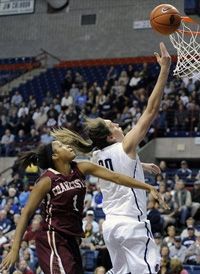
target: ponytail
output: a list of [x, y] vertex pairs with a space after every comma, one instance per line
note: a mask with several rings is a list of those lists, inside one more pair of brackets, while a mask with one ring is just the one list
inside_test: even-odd
[[72, 146], [75, 150], [79, 152], [88, 153], [92, 151], [93, 147], [91, 140], [84, 140], [79, 134], [69, 130], [65, 128], [60, 128], [56, 129], [53, 129], [51, 132], [51, 136], [52, 136], [57, 140], [64, 144]]
[[50, 143], [46, 145], [41, 145], [37, 150], [33, 151], [23, 152], [19, 157], [16, 162], [16, 165], [25, 169], [32, 164], [37, 166], [41, 168], [42, 169], [54, 168], [52, 157], [53, 152], [52, 151], [52, 144]]
[[25, 169], [32, 164], [34, 165], [38, 165], [38, 155], [36, 151], [26, 151], [28, 152], [23, 152], [16, 161], [16, 165], [22, 167], [24, 169]]

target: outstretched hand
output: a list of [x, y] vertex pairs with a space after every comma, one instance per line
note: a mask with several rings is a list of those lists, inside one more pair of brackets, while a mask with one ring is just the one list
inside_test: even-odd
[[156, 199], [159, 203], [160, 206], [166, 210], [169, 210], [170, 209], [166, 202], [164, 200], [161, 195], [156, 189], [152, 187], [150, 194], [152, 195], [154, 199]]
[[155, 52], [154, 51], [155, 58], [156, 56], [157, 61], [161, 67], [163, 67], [170, 68], [171, 62], [171, 57], [168, 52], [166, 47], [165, 46], [165, 45], [162, 41], [160, 44], [160, 54], [161, 52], [160, 56], [159, 53]]
[[143, 169], [147, 172], [151, 174], [157, 175], [157, 174], [161, 173], [161, 171], [159, 167], [160, 166], [158, 166], [153, 163], [142, 163]]
[[11, 250], [3, 260], [0, 265], [0, 272], [4, 271], [2, 270], [7, 270], [9, 269], [17, 262], [18, 258], [18, 251], [15, 251], [11, 249]]

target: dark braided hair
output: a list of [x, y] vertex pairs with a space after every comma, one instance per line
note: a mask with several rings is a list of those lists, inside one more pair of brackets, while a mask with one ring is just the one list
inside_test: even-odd
[[25, 169], [32, 164], [37, 166], [41, 168], [41, 169], [54, 168], [52, 157], [53, 152], [52, 149], [52, 143], [50, 143], [46, 145], [42, 145], [36, 150], [24, 152], [20, 155], [16, 162], [16, 165]]

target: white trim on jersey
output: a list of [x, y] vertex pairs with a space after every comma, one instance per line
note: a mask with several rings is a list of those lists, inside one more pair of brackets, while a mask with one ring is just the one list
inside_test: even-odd
[[53, 268], [53, 260], [55, 255], [58, 262], [58, 266], [60, 271], [60, 274], [66, 274], [64, 268], [62, 264], [62, 262], [57, 250], [55, 238], [55, 232], [53, 231], [54, 232], [47, 231], [48, 242], [51, 249], [50, 264], [50, 274], [53, 274], [54, 273]]
[[55, 174], [61, 174], [61, 173], [51, 168], [48, 168], [47, 171], [50, 171]]
[[46, 216], [45, 220], [48, 225], [48, 228], [51, 229], [52, 217], [52, 207], [53, 205], [51, 203], [51, 198], [50, 194], [47, 194], [47, 201], [45, 210], [47, 215]]
[[53, 274], [53, 254], [52, 250], [53, 250], [51, 243], [51, 240], [50, 233], [51, 232], [47, 231], [47, 236], [49, 245], [51, 250], [50, 261], [50, 274]]
[[65, 272], [64, 268], [62, 264], [62, 262], [57, 250], [55, 239], [55, 233], [53, 230], [52, 234], [53, 238], [53, 245], [55, 253], [58, 259], [59, 266], [60, 268], [61, 274], [65, 274]]

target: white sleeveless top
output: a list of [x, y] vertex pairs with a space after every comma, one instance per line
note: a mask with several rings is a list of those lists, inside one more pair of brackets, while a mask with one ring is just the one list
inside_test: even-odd
[[[123, 186], [118, 185], [112, 182], [107, 181], [99, 178], [100, 187], [103, 195], [103, 209], [107, 219], [110, 215], [114, 215], [129, 216], [136, 219], [136, 220], [141, 221], [146, 219], [146, 196], [147, 194], [145, 190], [137, 189], [133, 189]], [[95, 151], [92, 158], [93, 162], [108, 168], [116, 172], [124, 174], [128, 176], [133, 177], [143, 182], [144, 182], [144, 174], [138, 154], [134, 160], [129, 157], [124, 151], [121, 143], [116, 143], [101, 150]]]

